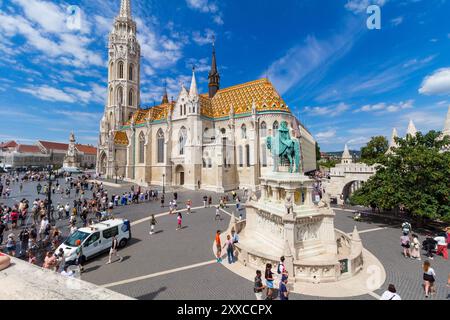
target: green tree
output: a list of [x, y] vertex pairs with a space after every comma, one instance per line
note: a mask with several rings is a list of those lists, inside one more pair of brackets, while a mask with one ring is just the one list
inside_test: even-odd
[[441, 138], [440, 132], [432, 131], [423, 136], [420, 132], [414, 137], [408, 136], [404, 139], [396, 138], [398, 146], [392, 154], [379, 156], [378, 160], [380, 164], [375, 175], [368, 180], [352, 197], [352, 203], [368, 206], [374, 205], [382, 209], [393, 209], [403, 205], [414, 217], [423, 217], [450, 221], [450, 152], [441, 152], [444, 148], [450, 144], [450, 137]]
[[320, 147], [316, 141], [315, 145], [316, 155], [316, 168], [319, 168], [319, 161], [321, 160], [321, 156]]
[[361, 161], [369, 165], [372, 165], [379, 162], [381, 157], [387, 152], [389, 145], [387, 139], [383, 136], [377, 136], [371, 138], [367, 145], [361, 148]]

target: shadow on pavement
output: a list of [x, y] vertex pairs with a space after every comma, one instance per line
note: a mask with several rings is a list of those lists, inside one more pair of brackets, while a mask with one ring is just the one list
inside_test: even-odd
[[159, 288], [158, 290], [145, 295], [139, 296], [135, 299], [142, 300], [153, 300], [162, 292], [166, 291], [167, 289], [168, 288], [164, 286], [164, 287]]

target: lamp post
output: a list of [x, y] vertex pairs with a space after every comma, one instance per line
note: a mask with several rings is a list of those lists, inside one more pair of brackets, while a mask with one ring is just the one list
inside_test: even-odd
[[118, 183], [117, 178], [118, 178], [117, 174], [119, 169], [119, 167], [116, 163], [114, 170], [115, 170], [115, 184], [117, 184]]
[[162, 191], [164, 196], [165, 194], [165, 174], [162, 175], [163, 179], [163, 190]]
[[51, 216], [51, 208], [52, 202], [51, 198], [52, 188], [52, 171], [53, 167], [52, 165], [48, 165], [47, 168], [49, 177], [48, 178], [49, 184], [47, 194], [47, 212], [49, 220], [50, 222]]

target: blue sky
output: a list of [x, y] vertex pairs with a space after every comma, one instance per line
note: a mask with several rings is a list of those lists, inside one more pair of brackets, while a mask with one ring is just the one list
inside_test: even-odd
[[[181, 82], [189, 85], [191, 65], [197, 65], [197, 78], [202, 92], [206, 91], [212, 36], [216, 35], [217, 57], [224, 87], [268, 76], [275, 85], [293, 111], [315, 136], [324, 151], [342, 150], [345, 143], [357, 150], [374, 135], [390, 136], [393, 127], [397, 128], [400, 135], [405, 133], [409, 119], [413, 119], [419, 130], [442, 129], [450, 100], [450, 1], [442, 0], [227, 0], [132, 0], [133, 15], [137, 21], [142, 53], [141, 93], [143, 106], [152, 106], [154, 100], [160, 101], [164, 81], [168, 82], [169, 95], [176, 96]], [[37, 139], [68, 140], [70, 130], [74, 129], [79, 142], [96, 144], [99, 124], [106, 96], [107, 37], [120, 5], [120, 0], [74, 0], [70, 2], [35, 0], [0, 0], [0, 141], [15, 139], [29, 144]], [[366, 7], [375, 3], [381, 7], [382, 30], [368, 30]], [[68, 5], [77, 5], [81, 10], [81, 30], [72, 30], [66, 26]]]

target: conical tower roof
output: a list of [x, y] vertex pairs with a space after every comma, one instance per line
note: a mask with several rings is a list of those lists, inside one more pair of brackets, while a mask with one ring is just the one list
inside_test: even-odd
[[345, 158], [352, 158], [352, 157], [349, 151], [348, 146], [349, 145], [345, 144], [344, 152], [343, 152], [342, 156], [343, 160]]
[[415, 126], [413, 121], [411, 120], [410, 120], [407, 131], [407, 136], [408, 134], [411, 135], [413, 137], [415, 137], [417, 132], [417, 130]]
[[197, 86], [195, 72], [195, 68], [193, 68], [192, 73], [192, 77], [190, 89], [189, 95], [192, 97], [196, 96], [198, 95], [198, 91]]
[[121, 4], [119, 16], [122, 18], [126, 18], [131, 19], [131, 0], [121, 0]]

